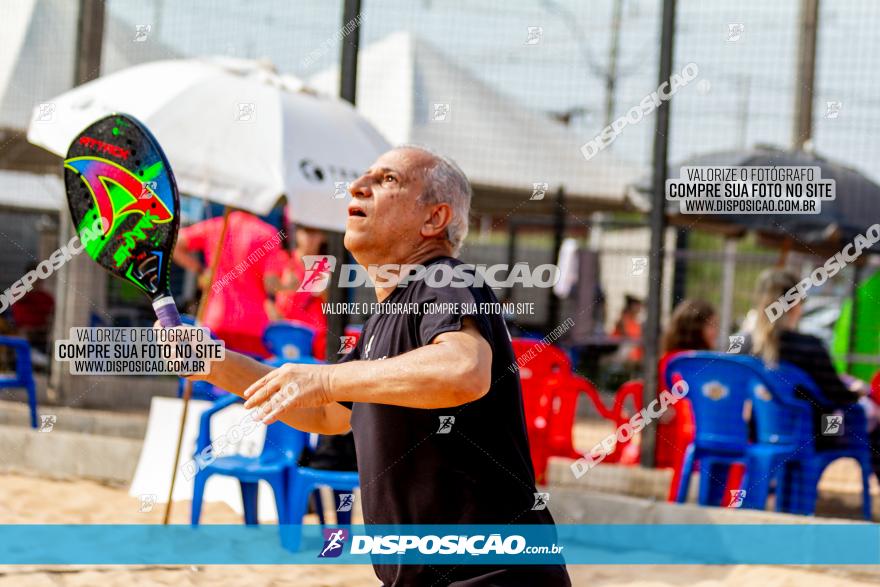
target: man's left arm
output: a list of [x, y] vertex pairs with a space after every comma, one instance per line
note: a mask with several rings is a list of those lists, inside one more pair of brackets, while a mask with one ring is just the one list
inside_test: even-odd
[[335, 367], [330, 375], [330, 394], [334, 401], [375, 403], [427, 409], [454, 407], [479, 399], [489, 391], [491, 379], [492, 349], [472, 320], [465, 317], [461, 330], [442, 333], [435, 337], [432, 343], [395, 357], [377, 361], [354, 361]]
[[291, 364], [280, 367], [245, 391], [246, 408], [254, 408], [270, 401], [278, 393], [284, 393], [284, 401], [263, 420], [267, 423], [283, 418], [283, 413], [290, 408], [316, 407], [336, 402], [356, 402], [384, 404], [423, 409], [455, 407], [481, 398], [489, 391], [491, 379], [492, 349], [471, 318], [464, 318], [460, 330], [444, 332], [434, 337], [431, 343], [398, 356], [381, 360], [358, 360], [335, 365], [320, 366]]

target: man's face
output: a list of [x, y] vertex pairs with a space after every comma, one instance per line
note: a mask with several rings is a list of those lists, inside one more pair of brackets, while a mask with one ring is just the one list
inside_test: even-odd
[[430, 156], [417, 150], [397, 149], [385, 153], [359, 178], [349, 188], [352, 198], [348, 211], [344, 244], [356, 258], [360, 257], [371, 263], [382, 262], [393, 262], [421, 242], [420, 230], [429, 214], [427, 207], [416, 202], [424, 187], [423, 172], [434, 163]]

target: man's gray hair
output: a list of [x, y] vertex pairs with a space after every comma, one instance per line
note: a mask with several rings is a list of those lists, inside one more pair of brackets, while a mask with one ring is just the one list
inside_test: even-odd
[[418, 199], [419, 203], [432, 205], [442, 203], [449, 204], [452, 209], [452, 219], [447, 227], [447, 233], [446, 237], [453, 249], [453, 254], [457, 255], [468, 232], [470, 207], [472, 196], [472, 189], [466, 176], [457, 164], [449, 158], [421, 145], [403, 144], [393, 150], [408, 149], [420, 151], [430, 156], [433, 160], [433, 165], [423, 171], [424, 190]]

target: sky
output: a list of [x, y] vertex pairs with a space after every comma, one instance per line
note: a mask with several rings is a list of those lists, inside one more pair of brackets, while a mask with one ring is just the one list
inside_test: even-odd
[[[362, 45], [366, 45], [399, 30], [409, 30], [498, 91], [530, 109], [546, 113], [572, 111], [582, 112], [570, 124], [584, 144], [604, 127], [605, 83], [603, 77], [608, 68], [613, 0], [362, 0]], [[699, 78], [677, 93], [673, 102], [670, 154], [673, 162], [711, 151], [767, 144], [786, 146], [791, 142], [796, 61], [798, 0], [679, 0], [674, 72], [693, 62], [699, 67]], [[269, 59], [284, 72], [306, 78], [338, 63], [342, 0], [188, 0], [108, 0], [113, 25], [134, 30], [139, 24], [150, 27], [150, 41], [157, 41], [181, 56], [220, 55]], [[825, 0], [821, 5], [814, 125], [814, 147], [816, 152], [854, 167], [880, 181], [876, 162], [880, 146], [880, 81], [880, 3], [873, 0]], [[623, 0], [615, 116], [620, 116], [657, 88], [660, 0]], [[656, 119], [651, 115], [638, 124], [628, 126], [610, 148], [614, 154], [648, 168]], [[539, 43], [527, 43], [529, 27], [539, 28]]]

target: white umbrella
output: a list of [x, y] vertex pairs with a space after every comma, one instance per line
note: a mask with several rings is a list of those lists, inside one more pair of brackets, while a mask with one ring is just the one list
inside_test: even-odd
[[[260, 215], [267, 214], [282, 195], [286, 195], [293, 220], [320, 229], [343, 231], [347, 216], [344, 184], [356, 178], [379, 154], [390, 147], [383, 137], [346, 102], [310, 92], [294, 77], [280, 75], [267, 63], [224, 58], [158, 61], [132, 67], [79, 86], [47, 102], [52, 103], [52, 118], [44, 117], [43, 108], [35, 108], [28, 131], [28, 141], [63, 157], [75, 136], [91, 122], [116, 111], [131, 114], [147, 125], [161, 144], [173, 168], [180, 191], [227, 205], [224, 222], [209, 276], [213, 283], [222, 244], [227, 233], [229, 207], [241, 208]], [[181, 424], [164, 521], [169, 521], [174, 486], [191, 389], [189, 382], [184, 389]], [[204, 289], [197, 316], [199, 324], [209, 300], [211, 288]]]
[[91, 122], [112, 112], [125, 112], [143, 121], [156, 137], [169, 158], [181, 192], [262, 215], [268, 213], [283, 194], [287, 196], [293, 220], [318, 228], [340, 231], [344, 229], [346, 201], [339, 183], [351, 181], [389, 146], [386, 140], [345, 101], [312, 93], [297, 78], [277, 74], [269, 63], [225, 58], [153, 61], [110, 74], [45, 101], [54, 105], [52, 120], [41, 120], [41, 110], [35, 108], [28, 132], [28, 141], [63, 157], [72, 139]]

